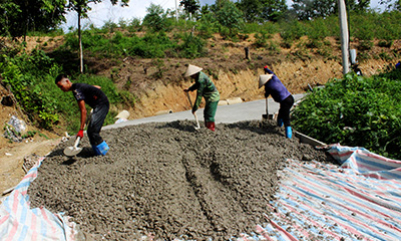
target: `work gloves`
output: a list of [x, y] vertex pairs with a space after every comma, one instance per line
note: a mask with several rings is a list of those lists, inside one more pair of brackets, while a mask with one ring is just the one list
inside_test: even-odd
[[80, 137], [82, 140], [83, 136], [83, 130], [81, 130], [83, 129], [79, 130], [78, 135], [77, 133], [76, 137]]

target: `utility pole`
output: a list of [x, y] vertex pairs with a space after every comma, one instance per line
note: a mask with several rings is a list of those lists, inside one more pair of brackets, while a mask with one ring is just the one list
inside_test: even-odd
[[348, 25], [347, 21], [345, 1], [343, 0], [338, 0], [339, 14], [340, 29], [341, 39], [342, 61], [343, 69], [343, 75], [347, 74], [350, 70], [349, 57], [349, 38]]
[[175, 0], [175, 4], [176, 14], [176, 20], [178, 23], [178, 0]]

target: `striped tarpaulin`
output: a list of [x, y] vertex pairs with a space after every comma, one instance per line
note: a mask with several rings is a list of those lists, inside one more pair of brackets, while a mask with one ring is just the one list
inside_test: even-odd
[[40, 158], [34, 167], [31, 168], [26, 175], [9, 196], [3, 202], [0, 207], [0, 241], [29, 241], [44, 240], [71, 241], [76, 240], [77, 234], [75, 224], [67, 220], [69, 219], [61, 214], [54, 214], [44, 208], [40, 208], [30, 209], [29, 203], [29, 199], [27, 192], [29, 184], [36, 178], [39, 167], [44, 158]]
[[[338, 166], [316, 162], [301, 162], [290, 159], [286, 160], [287, 167], [279, 173], [279, 189], [275, 200], [268, 205], [266, 211], [266, 223], [258, 225], [253, 234], [242, 234], [240, 240], [278, 240], [282, 241], [311, 240], [401, 240], [401, 181], [400, 177], [401, 161], [393, 160], [379, 156], [362, 148], [348, 147], [337, 145], [331, 145], [328, 151], [343, 165], [339, 168]], [[0, 240], [75, 240], [76, 234], [75, 226], [60, 214], [53, 214], [43, 208], [30, 210], [28, 201], [27, 188], [37, 175], [37, 171], [42, 159], [36, 166], [32, 168], [16, 188], [0, 207]]]
[[401, 240], [401, 161], [385, 158], [370, 152], [363, 148], [349, 147], [337, 145], [329, 145], [328, 152], [342, 164], [340, 168], [334, 165], [311, 162], [301, 162], [294, 160], [287, 160], [288, 165], [280, 174], [280, 188], [275, 200], [269, 206], [265, 215], [267, 224], [263, 227], [258, 226], [255, 233], [251, 235], [243, 235], [242, 240], [378, 240]]

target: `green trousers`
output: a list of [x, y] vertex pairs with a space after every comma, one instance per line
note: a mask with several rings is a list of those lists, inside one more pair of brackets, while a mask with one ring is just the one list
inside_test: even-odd
[[215, 116], [217, 108], [219, 101], [214, 101], [216, 102], [206, 102], [206, 105], [204, 111], [204, 118], [205, 122], [215, 122]]

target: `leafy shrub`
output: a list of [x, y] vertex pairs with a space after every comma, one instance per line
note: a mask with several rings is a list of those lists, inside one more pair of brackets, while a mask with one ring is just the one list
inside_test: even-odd
[[389, 40], [390, 41], [382, 40], [378, 42], [378, 46], [380, 47], [384, 47], [389, 48], [393, 45], [393, 41]]
[[328, 26], [324, 23], [326, 22], [325, 20], [321, 18], [318, 18], [311, 21], [310, 20], [306, 26], [307, 35], [309, 39], [314, 40], [322, 40], [330, 34]]
[[262, 31], [260, 32], [255, 34], [255, 39], [254, 46], [257, 48], [265, 47], [269, 44], [267, 44], [267, 40], [271, 37], [269, 35], [266, 31]]
[[280, 26], [281, 30], [280, 34], [282, 38], [286, 41], [293, 41], [298, 39], [306, 35], [307, 32], [305, 27], [301, 22], [294, 20], [290, 22], [286, 21], [280, 22]]
[[359, 50], [364, 51], [371, 50], [373, 48], [374, 44], [372, 41], [368, 40], [362, 40], [364, 41], [360, 41], [360, 43], [358, 47], [357, 47]]
[[129, 22], [127, 29], [131, 32], [141, 31], [142, 30], [141, 21], [139, 18], [133, 18], [130, 23]]
[[243, 32], [246, 33], [256, 33], [264, 31], [270, 34], [274, 34], [280, 32], [280, 30], [278, 24], [271, 22], [266, 22], [262, 24], [256, 23], [245, 23], [243, 28]]
[[220, 25], [217, 21], [211, 13], [204, 15], [199, 22], [199, 27], [197, 28], [198, 32], [198, 36], [205, 39], [211, 38], [213, 35], [213, 33], [217, 32], [220, 26]]
[[[51, 129], [52, 125], [58, 121], [56, 100], [54, 98], [54, 80], [52, 77], [53, 74], [59, 71], [59, 67], [53, 64], [52, 59], [45, 55], [44, 51], [35, 50], [30, 54], [23, 53], [13, 56], [4, 56], [3, 60], [0, 64], [0, 72], [4, 83], [10, 86], [11, 90], [19, 103], [31, 121], [46, 129]], [[49, 90], [48, 87], [53, 82], [53, 88]]]
[[305, 45], [308, 48], [321, 48], [323, 44], [320, 40], [315, 39], [311, 39], [307, 41]]
[[180, 37], [182, 37], [183, 43], [177, 46], [177, 49], [179, 53], [179, 56], [183, 58], [189, 58], [194, 59], [192, 58], [202, 57], [206, 54], [205, 49], [206, 42], [197, 36], [193, 36], [192, 34], [185, 33]]
[[401, 122], [399, 109], [401, 108], [401, 74], [399, 70], [398, 73], [387, 76], [383, 75], [366, 78], [352, 74], [348, 74], [342, 79], [334, 79], [327, 83], [324, 89], [314, 89], [314, 91], [306, 96], [304, 100], [294, 110], [292, 114], [293, 123], [296, 129], [304, 133], [327, 143], [340, 143], [343, 145], [358, 146], [362, 146], [378, 154], [394, 158], [401, 158], [399, 150], [401, 147]]
[[271, 40], [268, 41], [269, 43], [266, 49], [269, 50], [269, 54], [278, 54], [280, 53], [280, 49], [277, 43]]

